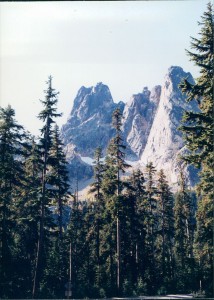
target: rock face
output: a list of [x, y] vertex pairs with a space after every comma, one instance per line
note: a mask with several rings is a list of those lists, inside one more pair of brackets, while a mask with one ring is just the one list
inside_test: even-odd
[[[176, 184], [178, 177], [180, 164], [179, 159], [180, 154], [186, 150], [183, 146], [182, 134], [178, 129], [184, 110], [196, 110], [196, 104], [188, 104], [185, 100], [185, 95], [183, 95], [178, 87], [178, 85], [183, 78], [188, 78], [189, 81], [193, 83], [194, 81], [191, 74], [184, 72], [181, 67], [171, 67], [166, 75], [162, 89], [161, 96], [157, 112], [152, 125], [145, 149], [141, 157], [141, 162], [143, 166], [148, 162], [152, 161], [157, 170], [163, 169], [167, 176], [168, 182]], [[188, 173], [190, 185], [193, 185], [197, 179], [194, 170], [186, 169], [186, 173]]]
[[76, 152], [83, 156], [94, 157], [94, 150], [100, 145], [105, 153], [109, 140], [114, 136], [114, 130], [111, 125], [113, 111], [119, 106], [122, 111], [125, 105], [121, 102], [117, 104], [114, 103], [109, 89], [106, 85], [99, 83], [94, 87], [87, 88], [81, 87], [74, 101], [74, 105], [67, 122], [62, 128], [61, 135], [63, 141], [66, 146], [73, 147]]
[[[93, 158], [95, 149], [100, 146], [103, 150], [104, 156], [110, 140], [114, 135], [115, 131], [112, 127], [112, 113], [118, 106], [123, 114], [122, 129], [123, 137], [127, 147], [127, 160], [132, 160], [139, 161], [142, 167], [149, 161], [153, 162], [157, 170], [162, 168], [165, 172], [168, 180], [170, 184], [177, 183], [179, 171], [179, 156], [188, 150], [183, 147], [182, 133], [178, 130], [184, 110], [196, 110], [198, 105], [190, 103], [189, 105], [185, 100], [185, 95], [182, 94], [178, 86], [182, 79], [188, 77], [188, 80], [193, 83], [194, 81], [190, 73], [184, 72], [182, 67], [169, 67], [162, 86], [157, 85], [150, 91], [146, 86], [141, 93], [133, 95], [130, 100], [126, 105], [122, 102], [114, 103], [109, 89], [106, 85], [99, 83], [94, 87], [81, 87], [74, 101], [73, 107], [67, 122], [62, 128], [61, 132], [61, 136], [65, 146], [65, 150], [69, 165], [70, 178], [77, 178], [82, 181], [92, 178], [93, 174], [93, 170], [87, 159], [88, 157]], [[184, 170], [188, 175], [190, 185], [194, 185], [197, 180], [197, 175], [195, 169], [189, 167]]]
[[155, 86], [150, 93], [147, 87], [144, 88], [142, 93], [137, 94], [132, 96], [129, 102], [125, 106], [123, 114], [123, 125], [122, 127], [127, 146], [128, 153], [131, 158], [139, 159], [146, 145], [147, 141], [157, 108], [159, 103], [161, 91], [161, 86]]
[[94, 87], [85, 88], [84, 86], [80, 88], [74, 101], [73, 107], [67, 122], [62, 128], [61, 133], [61, 137], [65, 147], [66, 157], [69, 163], [69, 170], [70, 178], [75, 178], [79, 180], [87, 180], [93, 176], [93, 167], [82, 161], [81, 157], [89, 157], [93, 158], [95, 149], [100, 146], [105, 154], [109, 141], [113, 137], [115, 132], [111, 125], [112, 121], [112, 113], [118, 106], [123, 111], [124, 107], [124, 103], [120, 102], [116, 104], [113, 100], [108, 86], [101, 83], [99, 83]]

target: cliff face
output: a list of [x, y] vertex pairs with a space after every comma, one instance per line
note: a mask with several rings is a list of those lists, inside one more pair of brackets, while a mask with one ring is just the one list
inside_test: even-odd
[[124, 137], [127, 143], [128, 151], [131, 155], [138, 160], [145, 148], [150, 131], [154, 118], [158, 105], [160, 99], [161, 87], [157, 86], [150, 91], [149, 91], [147, 87], [144, 88], [142, 93], [137, 94], [132, 96], [129, 102], [125, 106], [123, 114], [123, 125], [122, 130], [123, 128]]
[[78, 178], [78, 180], [86, 180], [92, 178], [93, 174], [93, 170], [92, 166], [83, 161], [81, 157], [89, 157], [93, 158], [95, 149], [100, 146], [105, 154], [109, 141], [113, 137], [115, 132], [111, 125], [112, 121], [112, 112], [119, 106], [122, 112], [124, 108], [124, 103], [120, 102], [116, 104], [113, 100], [108, 86], [101, 83], [99, 83], [94, 87], [87, 88], [85, 87], [81, 87], [77, 94], [69, 117], [66, 124], [62, 128], [61, 133], [61, 137], [65, 147], [66, 156], [69, 163], [69, 173], [71, 178]]
[[[180, 162], [179, 157], [183, 152], [187, 151], [183, 146], [182, 133], [177, 129], [179, 128], [184, 110], [196, 110], [197, 105], [193, 103], [188, 104], [185, 100], [185, 95], [182, 94], [178, 86], [182, 79], [188, 77], [188, 80], [193, 82], [192, 74], [184, 72], [181, 67], [170, 67], [166, 75], [162, 86], [155, 86], [151, 91], [146, 87], [139, 93], [132, 96], [128, 103], [114, 103], [109, 89], [106, 85], [99, 83], [94, 87], [81, 87], [74, 101], [73, 107], [67, 122], [62, 128], [61, 132], [61, 136], [65, 146], [66, 155], [70, 165], [70, 176], [73, 177], [77, 176], [79, 180], [92, 178], [93, 172], [92, 167], [84, 157], [93, 158], [95, 149], [100, 146], [103, 150], [104, 156], [110, 140], [114, 135], [116, 131], [112, 127], [112, 113], [118, 106], [123, 114], [122, 129], [122, 133], [127, 149], [127, 159], [138, 161], [142, 167], [148, 162], [152, 161], [157, 169], [157, 170], [162, 168], [165, 172], [170, 183], [176, 183], [178, 178]], [[190, 185], [194, 185], [197, 180], [197, 176], [194, 168], [185, 168], [185, 172], [189, 178]]]
[[95, 87], [85, 88], [86, 87], [81, 87], [74, 101], [73, 107], [67, 122], [62, 128], [61, 135], [63, 141], [66, 147], [68, 146], [74, 148], [76, 152], [83, 156], [93, 157], [95, 149], [99, 146], [105, 151], [109, 141], [114, 136], [114, 131], [111, 125], [113, 111], [119, 106], [123, 111], [124, 104], [120, 102], [119, 104], [114, 104], [109, 88], [105, 85], [99, 82]]
[[[194, 81], [190, 73], [185, 73], [181, 67], [170, 67], [165, 77], [163, 85], [158, 109], [152, 125], [145, 149], [141, 157], [141, 162], [144, 166], [147, 162], [152, 161], [157, 169], [163, 169], [165, 172], [170, 183], [176, 183], [179, 172], [179, 167], [182, 163], [179, 159], [180, 155], [186, 150], [183, 143], [182, 134], [178, 129], [181, 123], [181, 121], [184, 110], [196, 110], [196, 104], [188, 104], [185, 100], [185, 95], [182, 94], [178, 86], [182, 79], [188, 77], [188, 80], [193, 83]], [[189, 169], [184, 169], [189, 178], [189, 182], [192, 186], [197, 178], [197, 176], [195, 177], [194, 171]]]

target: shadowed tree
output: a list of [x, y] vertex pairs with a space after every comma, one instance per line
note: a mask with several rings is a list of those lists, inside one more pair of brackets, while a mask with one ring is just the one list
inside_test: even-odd
[[51, 220], [48, 217], [50, 214], [48, 207], [50, 201], [50, 197], [48, 197], [47, 176], [48, 166], [48, 161], [50, 154], [50, 150], [52, 145], [53, 133], [53, 124], [55, 123], [54, 118], [62, 115], [58, 114], [56, 106], [58, 100], [57, 97], [58, 93], [52, 88], [52, 77], [50, 76], [47, 83], [48, 87], [45, 93], [45, 100], [41, 101], [44, 107], [44, 108], [37, 117], [45, 123], [41, 131], [42, 136], [40, 140], [40, 146], [43, 163], [42, 168], [41, 192], [40, 203], [40, 213], [39, 236], [37, 246], [37, 252], [34, 275], [33, 286], [32, 294], [33, 298], [37, 296], [39, 291], [39, 284], [41, 280], [45, 265], [45, 240], [47, 236], [46, 231], [48, 227], [48, 222]]
[[185, 160], [201, 168], [200, 177], [200, 181], [197, 188], [198, 200], [197, 223], [197, 227], [195, 243], [196, 255], [201, 266], [202, 282], [203, 288], [207, 290], [208, 294], [212, 296], [213, 288], [213, 225], [213, 213], [214, 209], [213, 200], [213, 164], [214, 160], [213, 143], [213, 100], [214, 78], [213, 73], [214, 67], [213, 40], [214, 34], [213, 11], [213, 7], [209, 1], [206, 10], [198, 23], [200, 27], [199, 38], [191, 38], [191, 48], [196, 52], [187, 51], [187, 53], [196, 66], [199, 67], [200, 75], [196, 80], [196, 84], [191, 84], [185, 79], [180, 86], [183, 93], [186, 93], [188, 102], [196, 100], [198, 104], [199, 112], [185, 111], [183, 119], [183, 125], [181, 129], [183, 133], [185, 144], [191, 152], [184, 157]]

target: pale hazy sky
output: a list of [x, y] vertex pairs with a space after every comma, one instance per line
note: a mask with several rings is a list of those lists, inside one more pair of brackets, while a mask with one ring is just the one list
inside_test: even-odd
[[63, 117], [57, 121], [59, 125], [65, 123], [78, 90], [83, 85], [87, 87], [95, 85], [98, 81], [108, 85], [115, 102], [122, 100], [127, 103], [132, 94], [141, 92], [144, 86], [151, 88], [155, 85], [162, 83], [168, 68], [173, 65], [179, 65], [186, 71], [192, 72], [194, 78], [198, 76], [198, 70], [189, 59], [184, 49], [190, 49], [190, 36], [197, 37], [200, 30], [197, 23], [205, 10], [208, 1], [200, 0], [192, 1], [91, 1], [41, 2], [0, 2], [0, 106], [5, 107], [9, 104], [16, 110], [16, 120], [34, 134], [38, 134], [39, 130], [42, 126], [41, 122], [36, 118], [42, 107], [38, 99], [43, 99], [43, 91], [46, 87], [45, 82], [50, 73], [53, 77], [53, 87], [60, 92], [58, 107], [59, 112], [63, 112]]

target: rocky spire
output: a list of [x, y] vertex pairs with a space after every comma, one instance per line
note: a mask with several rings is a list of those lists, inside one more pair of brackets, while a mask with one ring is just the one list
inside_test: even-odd
[[[173, 66], [169, 68], [164, 80], [162, 88], [161, 96], [157, 112], [152, 125], [146, 146], [141, 157], [141, 162], [144, 166], [148, 162], [152, 161], [157, 169], [163, 168], [168, 178], [171, 183], [176, 183], [179, 170], [179, 155], [185, 150], [183, 147], [182, 133], [178, 130], [184, 110], [196, 109], [196, 105], [192, 104], [188, 104], [185, 100], [185, 95], [182, 94], [178, 86], [183, 78], [188, 78], [188, 81], [193, 83], [194, 81], [191, 74], [185, 72], [181, 67]], [[195, 179], [194, 176], [190, 177], [191, 184], [193, 184]]]
[[130, 100], [125, 106], [123, 116], [123, 128], [124, 136], [126, 140], [129, 152], [133, 158], [138, 159], [141, 155], [146, 145], [148, 137], [154, 118], [158, 105], [160, 99], [160, 95], [161, 87], [159, 86], [155, 86], [150, 93], [148, 88], [144, 86], [142, 93], [136, 94], [132, 96]]

